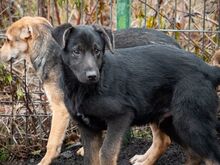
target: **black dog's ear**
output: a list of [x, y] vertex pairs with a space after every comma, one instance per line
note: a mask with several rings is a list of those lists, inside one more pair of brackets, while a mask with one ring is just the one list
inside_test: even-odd
[[63, 24], [59, 26], [58, 26], [55, 28], [54, 29], [52, 32], [52, 36], [61, 47], [63, 49], [64, 49], [66, 45], [66, 41], [68, 37], [68, 36], [73, 28], [73, 27], [70, 23], [67, 23]]
[[114, 50], [114, 37], [111, 29], [110, 29], [106, 27], [104, 27], [100, 25], [92, 25], [92, 27], [93, 27], [95, 31], [99, 32], [101, 36], [105, 41], [106, 42], [109, 49], [112, 53], [114, 53], [113, 48]]

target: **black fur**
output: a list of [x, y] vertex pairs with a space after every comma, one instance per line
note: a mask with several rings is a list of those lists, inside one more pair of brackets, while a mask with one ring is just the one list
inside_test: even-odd
[[[190, 148], [204, 159], [210, 159], [220, 163], [220, 148], [217, 139], [215, 129], [217, 125], [216, 113], [218, 101], [215, 89], [220, 82], [220, 69], [216, 67], [211, 67], [192, 54], [183, 50], [171, 46], [156, 44], [125, 49], [116, 50], [114, 56], [109, 52], [104, 53], [104, 39], [95, 30], [88, 26], [78, 27], [74, 27], [74, 32], [70, 33], [68, 38], [67, 47], [62, 51], [61, 56], [63, 63], [63, 77], [61, 81], [61, 85], [65, 94], [65, 102], [72, 117], [78, 120], [83, 131], [91, 131], [96, 132], [108, 128], [107, 133], [107, 138], [105, 139], [101, 149], [102, 154], [101, 159], [110, 161], [105, 156], [108, 155], [106, 146], [113, 148], [116, 140], [111, 136], [121, 137], [123, 132], [131, 125], [142, 125], [151, 122], [158, 123], [163, 131], [180, 144], [185, 147]], [[96, 81], [82, 81], [85, 70], [78, 70], [79, 66], [84, 65], [84, 60], [86, 55], [91, 56], [94, 62], [90, 69], [98, 70], [100, 75]], [[81, 45], [82, 52], [77, 60], [72, 54], [72, 48], [77, 45]], [[96, 57], [93, 52], [94, 44], [102, 48], [99, 57]], [[90, 162], [89, 157], [85, 156], [85, 163]], [[90, 140], [87, 136], [84, 140]], [[76, 62], [78, 67], [76, 69]], [[163, 118], [168, 115], [169, 117]]]
[[114, 31], [115, 41], [115, 47], [118, 48], [125, 48], [139, 46], [147, 45], [155, 43], [158, 44], [173, 46], [177, 48], [181, 48], [180, 46], [175, 40], [164, 33], [153, 29], [137, 28], [129, 28], [127, 29], [126, 29]]

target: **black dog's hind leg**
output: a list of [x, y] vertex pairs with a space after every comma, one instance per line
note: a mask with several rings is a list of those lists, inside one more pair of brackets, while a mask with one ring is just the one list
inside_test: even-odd
[[107, 121], [107, 132], [102, 146], [100, 152], [100, 164], [103, 165], [116, 165], [117, 163], [118, 155], [120, 151], [121, 144], [122, 142], [123, 136], [130, 125], [134, 117], [134, 114], [129, 112], [128, 113], [118, 116], [116, 116]]
[[197, 154], [207, 162], [215, 162], [215, 164], [220, 164], [220, 147], [217, 140], [216, 127], [216, 112], [218, 104], [217, 99], [216, 93], [212, 86], [210, 82], [204, 79], [195, 79], [197, 78], [192, 79], [188, 78], [178, 83], [175, 88], [171, 106], [172, 107], [173, 121], [173, 125], [178, 136], [181, 140], [182, 145], [186, 147], [191, 149], [193, 152]]
[[155, 163], [166, 150], [171, 143], [171, 140], [169, 136], [160, 130], [160, 129], [157, 124], [151, 122], [150, 127], [152, 131], [153, 136], [153, 140], [152, 144], [145, 154], [143, 155], [135, 155], [132, 159], [131, 157], [130, 161], [132, 164], [133, 165], [151, 165], [155, 164]]
[[78, 125], [80, 131], [82, 142], [84, 149], [84, 165], [100, 165], [99, 156], [99, 152], [103, 141], [102, 136], [102, 131], [93, 131], [86, 127], [80, 124], [79, 123], [79, 127]]

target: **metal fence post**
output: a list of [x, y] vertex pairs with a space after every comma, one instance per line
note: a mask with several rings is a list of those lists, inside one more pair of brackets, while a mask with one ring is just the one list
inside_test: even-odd
[[128, 28], [130, 25], [130, 7], [131, 5], [130, 0], [118, 0], [117, 3], [117, 29], [121, 29]]

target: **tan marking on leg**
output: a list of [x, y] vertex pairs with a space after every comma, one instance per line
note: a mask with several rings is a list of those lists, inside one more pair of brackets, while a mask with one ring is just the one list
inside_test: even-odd
[[93, 154], [92, 159], [91, 157], [92, 161], [91, 165], [100, 165], [99, 154], [100, 149], [102, 145], [103, 140], [101, 136], [98, 137], [91, 142], [91, 146]]
[[[109, 161], [106, 161], [106, 159], [108, 159], [108, 158], [102, 155], [104, 154], [102, 154], [103, 152], [99, 152], [100, 165], [117, 165], [118, 156], [120, 151], [121, 145], [121, 143], [122, 139], [121, 139], [116, 143], [114, 145], [114, 150], [108, 150], [107, 153], [108, 151], [110, 156], [111, 154], [111, 160], [110, 158]], [[104, 157], [104, 159], [102, 158]]]
[[50, 164], [53, 159], [59, 155], [62, 143], [63, 143], [63, 138], [64, 140], [66, 130], [69, 123], [69, 118], [70, 118], [65, 105], [64, 106], [63, 98], [63, 94], [57, 86], [58, 86], [55, 82], [53, 83], [48, 83], [44, 84], [44, 88], [50, 104], [52, 112], [52, 123], [49, 137], [47, 146], [47, 150], [46, 154], [39, 164], [40, 165], [46, 165]]
[[153, 140], [152, 144], [145, 154], [143, 155], [135, 155], [132, 159], [131, 157], [130, 162], [134, 165], [153, 165], [166, 150], [169, 145], [171, 144], [171, 140], [169, 136], [168, 136], [159, 129], [157, 125], [153, 123], [154, 124], [150, 124], [150, 127], [152, 131], [153, 136]]
[[91, 130], [86, 127], [85, 127], [79, 123], [78, 127], [80, 131], [82, 142], [84, 150], [84, 164], [87, 165], [100, 165], [99, 158], [99, 152], [102, 145], [103, 139], [102, 135], [102, 131], [95, 131]]
[[128, 129], [133, 119], [133, 113], [128, 113], [121, 116], [115, 117], [115, 118], [110, 120], [107, 124], [107, 130], [106, 135], [104, 139], [103, 144], [100, 150], [99, 156], [100, 160], [100, 165], [117, 165], [118, 156], [120, 151], [122, 141], [125, 133]]

